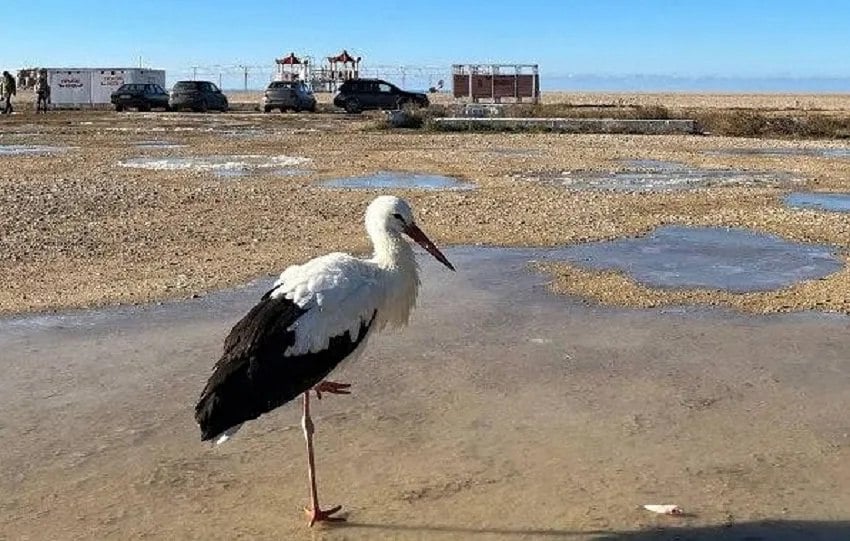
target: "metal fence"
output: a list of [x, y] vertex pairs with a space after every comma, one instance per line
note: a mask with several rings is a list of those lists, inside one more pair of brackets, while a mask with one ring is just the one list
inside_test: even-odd
[[[216, 83], [220, 88], [228, 90], [262, 90], [274, 79], [277, 72], [275, 65], [217, 64], [209, 65], [188, 66], [175, 70], [167, 70], [167, 83], [169, 87], [179, 80], [207, 80]], [[439, 87], [438, 83], [442, 80], [446, 86], [451, 79], [451, 66], [442, 67], [411, 65], [371, 65], [361, 64], [359, 75], [363, 78], [380, 78], [396, 84], [402, 88], [423, 91], [435, 87]]]

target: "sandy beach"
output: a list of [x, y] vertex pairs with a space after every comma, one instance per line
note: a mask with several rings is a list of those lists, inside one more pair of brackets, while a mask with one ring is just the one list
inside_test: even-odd
[[[781, 200], [791, 190], [838, 191], [847, 188], [850, 159], [803, 155], [722, 154], [717, 151], [754, 148], [847, 149], [840, 141], [762, 140], [724, 137], [526, 134], [454, 134], [371, 130], [376, 117], [348, 118], [341, 115], [206, 115], [85, 113], [67, 112], [37, 119], [22, 114], [4, 123], [1, 144], [46, 144], [63, 150], [49, 155], [6, 155], [0, 178], [2, 243], [0, 313], [180, 298], [242, 283], [264, 273], [279, 271], [292, 263], [332, 250], [368, 251], [361, 224], [363, 210], [376, 191], [330, 190], [320, 187], [321, 180], [388, 170], [450, 175], [479, 188], [465, 191], [394, 190], [411, 201], [432, 235], [442, 243], [524, 246], [549, 246], [642, 234], [662, 224], [744, 227], [794, 240], [833, 244], [845, 259], [850, 227], [846, 215], [790, 209]], [[761, 171], [794, 177], [793, 185], [761, 185], [647, 193], [571, 190], [537, 179], [554, 173], [616, 171], [629, 159], [673, 161], [694, 167]], [[815, 308], [848, 312], [849, 269], [823, 280], [752, 297], [716, 295], [719, 302], [758, 312]], [[244, 155], [308, 159], [296, 176], [282, 176], [273, 169], [261, 169], [239, 179], [224, 179], [201, 169], [139, 169], [119, 166], [122, 161], [144, 158], [157, 160]], [[559, 289], [606, 299], [598, 290], [613, 290], [615, 303], [645, 305], [633, 288], [604, 276], [584, 276], [579, 269], [553, 269]], [[165, 148], [140, 148], [136, 144], [152, 140], [182, 145]], [[662, 292], [652, 302], [683, 302]]]
[[[791, 192], [841, 192], [850, 189], [850, 160], [844, 140], [774, 140], [703, 136], [676, 136], [447, 133], [376, 130], [377, 115], [148, 114], [75, 111], [5, 117], [0, 125], [0, 277], [0, 364], [5, 368], [0, 387], [0, 539], [546, 539], [640, 541], [674, 539], [837, 540], [850, 538], [850, 371], [848, 321], [850, 310], [850, 214], [789, 207], [782, 199]], [[378, 190], [327, 189], [324, 180], [393, 171], [446, 175], [476, 186], [470, 190], [392, 190], [412, 202], [421, 225], [459, 268], [454, 275], [423, 258], [423, 296], [409, 329], [374, 337], [360, 361], [345, 365], [334, 378], [354, 384], [352, 397], [329, 397], [317, 404], [317, 453], [322, 504], [345, 506], [347, 525], [307, 529], [301, 510], [307, 499], [306, 468], [298, 408], [293, 403], [249, 425], [224, 447], [201, 445], [191, 409], [230, 328], [285, 266], [332, 250], [369, 251], [361, 214]], [[831, 247], [844, 268], [822, 278], [761, 292], [650, 288], [621, 272], [596, 271], [557, 259], [548, 248], [640, 235], [670, 224], [738, 228]], [[566, 189], [562, 179], [627, 171], [631, 160], [654, 160], [700, 170], [760, 173], [765, 182], [640, 191]], [[830, 96], [748, 96], [752, 107], [850, 111], [850, 100]], [[726, 107], [728, 97], [676, 96], [676, 107]], [[640, 505], [675, 502], [687, 511], [682, 517], [655, 516]]]

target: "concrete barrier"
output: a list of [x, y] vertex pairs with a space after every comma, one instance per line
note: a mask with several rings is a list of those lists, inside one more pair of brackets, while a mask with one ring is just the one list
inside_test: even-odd
[[644, 120], [622, 119], [530, 118], [481, 118], [452, 117], [433, 119], [438, 128], [447, 130], [520, 131], [530, 131], [539, 130], [569, 133], [607, 133], [630, 134], [700, 134], [697, 122], [693, 120], [670, 120], [652, 119]]

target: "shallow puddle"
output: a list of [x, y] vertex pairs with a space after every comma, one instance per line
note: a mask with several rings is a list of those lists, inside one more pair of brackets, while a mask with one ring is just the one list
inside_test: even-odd
[[725, 169], [703, 169], [676, 162], [647, 159], [635, 159], [621, 161], [624, 170], [611, 172], [587, 171], [569, 171], [520, 174], [514, 176], [524, 180], [535, 180], [558, 184], [570, 189], [583, 190], [635, 191], [657, 191], [684, 190], [717, 187], [746, 186], [785, 186], [799, 181], [789, 174], [784, 172], [752, 171]]
[[256, 127], [242, 128], [238, 128], [229, 129], [221, 131], [221, 135], [224, 137], [235, 138], [256, 138], [264, 136], [267, 134], [264, 130]]
[[779, 289], [806, 280], [821, 278], [840, 270], [844, 264], [834, 254], [834, 249], [828, 246], [791, 242], [776, 236], [763, 234], [743, 229], [701, 228], [664, 226], [643, 237], [622, 239], [566, 247], [560, 253], [566, 260], [590, 269], [623, 271], [638, 282], [648, 286], [662, 288], [695, 288], [718, 289], [738, 293]]
[[381, 171], [370, 175], [340, 178], [323, 181], [320, 185], [326, 188], [369, 189], [375, 190], [384, 189], [412, 189], [435, 190], [464, 190], [476, 188], [473, 184], [462, 182], [454, 178], [440, 175], [400, 172]]
[[[850, 507], [850, 493], [835, 479], [847, 479], [848, 465], [837, 453], [847, 445], [848, 321], [816, 315], [749, 316], [718, 311], [692, 313], [607, 309], [548, 294], [544, 277], [527, 272], [527, 259], [550, 251], [456, 247], [445, 251], [459, 272], [451, 273], [423, 253], [419, 304], [406, 330], [372, 336], [361, 359], [340, 365], [332, 380], [353, 383], [353, 395], [327, 397], [313, 403], [321, 491], [328, 505], [344, 504], [349, 519], [332, 530], [350, 539], [494, 538], [598, 539], [608, 531], [620, 539], [646, 539], [646, 515], [637, 510], [635, 494], [691, 495], [693, 487], [722, 486], [726, 500], [736, 502], [736, 516], [771, 516], [777, 498], [804, 517], [839, 516]], [[0, 319], [0, 408], [4, 413], [0, 451], [0, 528], [10, 539], [131, 538], [232, 538], [249, 531], [256, 538], [304, 539], [305, 472], [300, 403], [292, 403], [249, 423], [224, 447], [201, 443], [191, 409], [220, 354], [224, 336], [272, 284], [275, 278], [181, 302]], [[722, 525], [692, 539], [744, 538], [753, 531], [730, 520], [724, 508], [693, 497], [701, 520]], [[805, 528], [795, 521], [790, 527], [804, 539], [838, 539], [817, 522]], [[251, 514], [232, 503], [244, 493], [274, 495], [274, 501], [256, 497], [259, 512]], [[561, 515], [549, 519], [538, 510], [542, 501], [559, 502]], [[494, 509], [492, 498], [532, 493]], [[748, 473], [730, 483], [730, 466]], [[414, 506], [424, 525], [409, 524]], [[682, 532], [666, 529], [657, 536], [673, 538]], [[789, 480], [806, 479], [790, 492]], [[218, 520], [198, 520], [199, 510]], [[376, 475], [390, 462], [390, 475]]]
[[186, 145], [176, 143], [167, 141], [149, 140], [151, 141], [141, 141], [136, 143], [136, 147], [140, 149], [149, 149], [153, 150], [164, 149], [169, 149], [182, 148], [186, 146]]
[[164, 171], [208, 171], [218, 176], [229, 178], [261, 173], [269, 173], [277, 175], [291, 175], [303, 173], [303, 167], [311, 161], [309, 158], [288, 156], [236, 155], [228, 156], [212, 156], [173, 157], [163, 158], [141, 157], [121, 161], [119, 165], [125, 167]]
[[8, 145], [0, 145], [0, 156], [15, 156], [38, 155], [46, 155], [62, 153], [67, 151], [69, 147], [63, 147], [40, 145], [19, 145], [12, 144]]
[[846, 158], [850, 157], [850, 148], [806, 148], [770, 147], [761, 148], [757, 147], [747, 148], [724, 149], [704, 151], [705, 155], [720, 156], [809, 156], [833, 158]]
[[789, 207], [806, 209], [823, 210], [837, 212], [850, 212], [850, 194], [846, 193], [831, 193], [797, 192], [792, 193], [785, 197], [784, 201]]

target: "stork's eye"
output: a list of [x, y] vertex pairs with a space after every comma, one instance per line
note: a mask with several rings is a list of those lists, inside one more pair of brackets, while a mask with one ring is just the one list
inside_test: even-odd
[[394, 213], [393, 216], [393, 217], [397, 219], [403, 223], [405, 223], [405, 221], [402, 215], [398, 213]]

